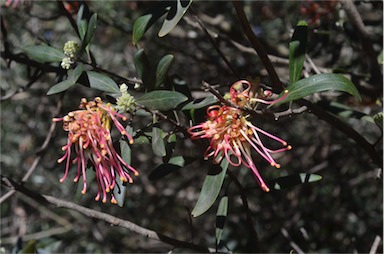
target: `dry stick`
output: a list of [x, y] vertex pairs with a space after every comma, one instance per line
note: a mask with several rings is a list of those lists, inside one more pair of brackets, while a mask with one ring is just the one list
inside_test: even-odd
[[232, 1], [233, 4], [236, 10], [238, 16], [240, 20], [241, 25], [247, 37], [251, 43], [253, 48], [255, 49], [261, 60], [268, 73], [271, 80], [278, 89], [283, 90], [283, 85], [278, 76], [268, 56], [261, 43], [253, 32], [248, 20], [243, 9], [242, 2], [240, 1]]
[[203, 31], [215, 49], [226, 64], [228, 67], [236, 77], [240, 77], [238, 72], [228, 60], [218, 46], [213, 38], [197, 15], [193, 12], [194, 18], [195, 18]]
[[252, 238], [256, 242], [257, 250], [252, 250], [255, 252], [262, 252], [262, 248], [261, 248], [257, 233], [254, 227], [255, 224], [252, 218], [252, 216], [248, 203], [244, 188], [243, 187], [236, 177], [231, 171], [227, 171], [228, 175], [235, 184], [239, 191], [241, 200], [242, 200], [243, 206], [246, 213], [246, 216]]
[[[375, 163], [378, 167], [383, 168], [383, 157], [377, 151], [374, 146], [370, 143], [354, 129], [336, 116], [316, 105], [304, 99], [301, 99], [294, 102], [298, 103], [301, 106], [305, 106], [314, 114], [321, 119], [325, 121], [339, 130], [347, 136], [352, 139], [365, 150], [370, 157], [373, 163]], [[281, 85], [279, 88], [280, 92], [283, 87], [275, 71], [273, 66], [268, 57], [263, 47], [256, 36], [253, 32], [245, 15], [244, 11], [240, 2], [234, 1], [232, 2], [235, 7], [245, 32], [247, 36], [251, 42], [253, 47], [256, 51], [265, 65], [268, 72], [272, 81], [277, 80], [275, 84]]]
[[134, 232], [152, 239], [160, 241], [171, 245], [175, 247], [183, 248], [197, 251], [206, 253], [214, 250], [207, 247], [198, 245], [191, 243], [175, 239], [140, 226], [132, 222], [101, 212], [75, 204], [75, 203], [63, 200], [47, 195], [42, 195], [31, 190], [15, 182], [11, 179], [3, 176], [1, 176], [2, 183], [11, 188], [14, 188], [14, 191], [17, 191], [34, 199], [44, 205], [51, 204], [55, 205], [56, 207], [60, 207], [69, 209], [74, 210], [88, 217], [99, 219], [114, 225], [123, 227], [128, 229]]
[[[47, 148], [50, 141], [52, 137], [54, 130], [55, 130], [56, 122], [51, 122], [51, 125], [47, 135], [43, 143], [40, 148], [36, 151], [37, 156], [30, 167], [27, 172], [22, 179], [22, 182], [26, 182], [35, 170], [36, 168], [43, 156], [43, 151]], [[13, 195], [16, 191], [12, 190], [0, 197], [0, 204]], [[56, 115], [59, 113], [62, 106], [62, 98], [60, 98], [57, 104], [55, 111], [54, 110], [54, 115]]]
[[369, 254], [374, 254], [376, 253], [381, 241], [381, 238], [378, 234], [375, 238], [375, 239], [370, 249]]
[[361, 44], [363, 49], [362, 52], [366, 53], [369, 59], [370, 68], [371, 72], [371, 82], [372, 82], [382, 90], [382, 77], [381, 68], [377, 60], [377, 57], [372, 44], [369, 34], [366, 29], [361, 17], [354, 4], [352, 0], [342, 0], [341, 2], [348, 17], [358, 31], [359, 37], [361, 40]]

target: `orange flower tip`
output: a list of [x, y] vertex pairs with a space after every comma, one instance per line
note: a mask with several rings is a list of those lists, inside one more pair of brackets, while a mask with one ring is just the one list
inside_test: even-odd
[[122, 119], [124, 121], [128, 120], [126, 119], [128, 118], [124, 116]]
[[86, 192], [86, 190], [84, 189], [80, 192], [84, 195]]
[[132, 140], [131, 138], [129, 141], [129, 144], [133, 144], [134, 142], [133, 138]]
[[133, 182], [133, 180], [131, 179], [129, 179], [129, 183], [132, 184]]
[[290, 146], [289, 144], [287, 147], [288, 150], [291, 150], [292, 148], [291, 144]]
[[268, 192], [271, 190], [264, 184], [260, 187], [264, 190], [262, 191]]
[[112, 204], [117, 204], [118, 203], [116, 199], [114, 198], [112, 198], [111, 201]]
[[106, 198], [105, 198], [101, 201], [104, 203], [106, 203]]
[[284, 92], [286, 95], [289, 91], [288, 90], [284, 90]]
[[283, 142], [283, 144], [282, 142], [283, 146], [287, 146], [287, 142]]
[[275, 162], [271, 162], [270, 164], [273, 168], [274, 166], [275, 168], [276, 164]]
[[138, 172], [134, 172], [135, 177], [136, 176], [139, 176], [139, 173]]
[[281, 165], [280, 164], [276, 164], [275, 166], [277, 169], [281, 168]]
[[77, 177], [76, 179], [75, 177], [74, 182], [77, 183], [79, 179]]
[[127, 135], [127, 132], [125, 131], [121, 131], [122, 136], [123, 135]]
[[63, 159], [59, 159], [58, 158], [57, 163], [59, 163], [59, 164], [63, 162]]
[[105, 193], [109, 193], [110, 192], [110, 188], [108, 186], [105, 191], [107, 192]]
[[95, 201], [99, 201], [100, 199], [100, 197], [98, 195], [96, 198], [95, 196]]
[[120, 180], [124, 182], [127, 182], [128, 181], [126, 177], [120, 177]]
[[61, 183], [63, 183], [65, 179], [66, 178], [63, 178], [58, 181]]

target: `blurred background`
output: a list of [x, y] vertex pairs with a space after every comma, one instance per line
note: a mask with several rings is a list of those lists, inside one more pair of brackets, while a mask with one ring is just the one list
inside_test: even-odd
[[[30, 77], [36, 68], [22, 63], [24, 47], [44, 42], [61, 50], [67, 40], [78, 40], [75, 32], [55, 1], [13, 1], [7, 8], [5, 0], [1, 1], [2, 32], [1, 55], [1, 174], [19, 182], [31, 167], [37, 156], [42, 155], [36, 169], [25, 185], [36, 192], [66, 200], [131, 221], [139, 225], [181, 240], [214, 247], [217, 201], [207, 213], [192, 219], [190, 213], [196, 202], [209, 166], [206, 162], [198, 160], [171, 174], [154, 181], [148, 176], [163, 159], [153, 155], [150, 144], [138, 143], [133, 144], [132, 165], [141, 172], [129, 187], [124, 207], [93, 201], [98, 188], [92, 183], [85, 196], [80, 195], [81, 187], [73, 183], [74, 170], [64, 183], [59, 183], [65, 166], [56, 162], [62, 153], [61, 146], [66, 143], [66, 135], [59, 123], [44, 154], [36, 154], [49, 132], [52, 116], [62, 116], [76, 108], [82, 97], [90, 98], [105, 95], [83, 86], [77, 86], [62, 95], [46, 96], [48, 89], [59, 81], [54, 73], [46, 73], [33, 83]], [[220, 198], [226, 192], [229, 198], [229, 208], [220, 251], [249, 252], [290, 253], [294, 242], [303, 252], [320, 253], [368, 253], [377, 236], [383, 237], [383, 187], [380, 167], [372, 163], [366, 151], [339, 131], [310, 113], [306, 113], [276, 120], [264, 118], [256, 119], [256, 125], [286, 140], [293, 146], [292, 150], [278, 155], [277, 160], [283, 167], [277, 171], [255, 155], [256, 165], [266, 181], [297, 173], [314, 173], [323, 176], [321, 181], [268, 193], [263, 193], [247, 168], [230, 167], [245, 189], [259, 242], [250, 237], [249, 227], [238, 189], [226, 179]], [[147, 31], [137, 47], [132, 44], [132, 28], [135, 20], [155, 3], [147, 1], [87, 1], [90, 10], [98, 14], [97, 28], [90, 47], [95, 58], [101, 67], [126, 78], [138, 77], [132, 59], [138, 48], [143, 48], [154, 65], [166, 54], [173, 54], [175, 58], [169, 74], [187, 84], [196, 99], [210, 95], [202, 89], [202, 80], [215, 85], [224, 94], [239, 77], [260, 77], [263, 84], [270, 84], [266, 71], [244, 35], [232, 3], [227, 1], [193, 2], [187, 13], [171, 33], [161, 39], [157, 35], [161, 21]], [[352, 80], [362, 94], [362, 103], [347, 94], [332, 92], [317, 94], [307, 98], [314, 102], [348, 106], [335, 113], [355, 129], [382, 153], [382, 130], [372, 120], [373, 116], [382, 111], [382, 80], [373, 80], [360, 40], [360, 35], [348, 19], [339, 1], [245, 1], [244, 8], [254, 31], [261, 39], [283, 83], [289, 82], [288, 48], [293, 29], [299, 20], [307, 20], [309, 27], [307, 55], [319, 71], [341, 73]], [[28, 245], [36, 245], [40, 253], [95, 253], [162, 252], [173, 251], [171, 246], [99, 220], [90, 218], [71, 210], [42, 206], [26, 196], [16, 193], [1, 204], [1, 253], [15, 252]], [[383, 41], [383, 1], [356, 1], [355, 4], [366, 26], [379, 62]], [[186, 139], [178, 138], [174, 154], [194, 158], [201, 156], [200, 149]], [[195, 14], [214, 37], [219, 47], [239, 74], [235, 76], [224, 63], [198, 24]], [[142, 128], [151, 120], [135, 117], [134, 128]], [[308, 64], [304, 67], [304, 76], [315, 74]], [[9, 50], [14, 56], [5, 55], [5, 29]], [[2, 185], [1, 196], [10, 190]], [[191, 252], [184, 249], [174, 249], [175, 252]], [[56, 107], [62, 98], [62, 108]], [[382, 252], [382, 240], [377, 252]]]

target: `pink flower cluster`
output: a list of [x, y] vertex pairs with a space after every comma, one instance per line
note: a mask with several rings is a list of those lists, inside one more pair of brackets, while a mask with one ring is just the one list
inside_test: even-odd
[[[210, 106], [207, 110], [207, 121], [194, 126], [188, 129], [192, 139], [210, 139], [210, 144], [203, 155], [206, 159], [212, 156], [214, 163], [220, 163], [224, 157], [231, 165], [236, 166], [244, 165], [246, 167], [251, 169], [256, 177], [262, 189], [267, 192], [270, 190], [263, 180], [254, 163], [251, 154], [251, 150], [253, 149], [274, 167], [281, 168], [280, 164], [276, 163], [271, 154], [282, 152], [293, 148], [287, 142], [253, 125], [249, 120], [250, 115], [246, 111], [255, 109], [259, 103], [271, 105], [283, 100], [287, 96], [288, 91], [280, 98], [273, 100], [265, 100], [272, 96], [272, 92], [267, 90], [263, 90], [256, 84], [252, 84], [246, 80], [241, 80], [231, 85], [229, 96], [226, 96], [234, 106], [222, 105], [218, 105]], [[276, 141], [282, 145], [282, 147], [274, 150], [265, 146], [261, 138], [262, 135]]]
[[[104, 204], [107, 199], [107, 194], [113, 190], [116, 184], [116, 177], [118, 177], [124, 182], [133, 182], [130, 172], [137, 176], [138, 171], [126, 163], [116, 151], [113, 146], [110, 130], [112, 121], [122, 135], [126, 136], [132, 145], [134, 139], [126, 132], [119, 119], [126, 120], [126, 117], [118, 113], [109, 105], [102, 102], [98, 96], [94, 101], [87, 101], [84, 97], [82, 100], [78, 110], [70, 112], [65, 116], [61, 118], [53, 118], [54, 122], [63, 121], [63, 129], [68, 132], [68, 143], [61, 149], [66, 152], [63, 157], [58, 160], [58, 164], [66, 160], [66, 167], [64, 176], [60, 179], [60, 183], [64, 181], [68, 174], [71, 162], [77, 165], [77, 174], [73, 182], [78, 182], [79, 178], [83, 176], [83, 188], [82, 193], [85, 194], [87, 187], [86, 172], [87, 162], [89, 161], [93, 164], [98, 185], [98, 192], [95, 200], [98, 201], [101, 197]], [[111, 203], [117, 203], [113, 193], [111, 193]], [[76, 157], [71, 160], [71, 154], [74, 150]]]

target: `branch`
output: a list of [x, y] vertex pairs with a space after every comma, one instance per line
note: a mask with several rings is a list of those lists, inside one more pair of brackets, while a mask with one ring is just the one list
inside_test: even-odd
[[382, 75], [381, 68], [377, 60], [377, 56], [375, 52], [368, 32], [366, 29], [362, 19], [354, 4], [352, 0], [342, 0], [341, 2], [348, 17], [354, 26], [358, 31], [359, 37], [361, 41], [362, 48], [362, 52], [364, 52], [364, 55], [367, 55], [369, 59], [369, 63], [371, 72], [371, 81], [374, 85], [379, 86], [381, 95], [383, 91], [382, 82], [383, 77]]
[[220, 49], [211, 35], [208, 31], [207, 29], [199, 18], [195, 13], [193, 10], [191, 10], [193, 14], [194, 17], [205, 34], [215, 49], [231, 71], [232, 71], [233, 74], [239, 78], [240, 77], [238, 72], [237, 71], [228, 60]]
[[55, 198], [51, 196], [39, 194], [15, 182], [11, 179], [4, 176], [1, 176], [2, 183], [13, 189], [26, 195], [43, 204], [43, 205], [50, 204], [55, 205], [53, 206], [74, 210], [88, 217], [97, 219], [102, 220], [110, 224], [122, 227], [149, 238], [160, 241], [166, 243], [175, 247], [183, 248], [205, 253], [211, 251], [208, 247], [202, 246], [187, 242], [181, 241], [145, 228], [127, 220], [124, 220], [114, 216], [75, 204], [75, 203]]
[[[38, 148], [36, 152], [37, 156], [30, 167], [27, 172], [22, 179], [22, 182], [26, 182], [35, 170], [36, 168], [43, 156], [43, 153], [46, 149], [52, 137], [54, 130], [55, 130], [56, 122], [51, 122], [51, 125], [47, 135], [42, 145]], [[12, 196], [15, 192], [16, 191], [12, 190], [7, 193], [1, 196], [0, 200], [0, 204], [1, 204], [7, 199]], [[56, 115], [59, 113], [62, 106], [62, 98], [60, 98], [58, 102], [55, 110], [53, 114]]]
[[269, 58], [268, 57], [267, 53], [259, 40], [253, 32], [245, 13], [243, 9], [242, 2], [238, 1], [232, 1], [233, 4], [235, 8], [241, 24], [245, 34], [251, 43], [253, 47], [259, 56], [268, 73], [271, 80], [277, 88], [281, 91], [283, 90], [283, 85], [278, 76]]
[[253, 225], [255, 225], [255, 224], [252, 217], [251, 211], [250, 211], [245, 191], [241, 184], [236, 177], [231, 171], [227, 171], [228, 175], [235, 184], [239, 191], [241, 200], [242, 200], [243, 206], [246, 213], [247, 223], [249, 227], [250, 231], [251, 237], [255, 243], [255, 245], [257, 249], [252, 251], [257, 252], [262, 252], [262, 248], [261, 248], [257, 233]]

